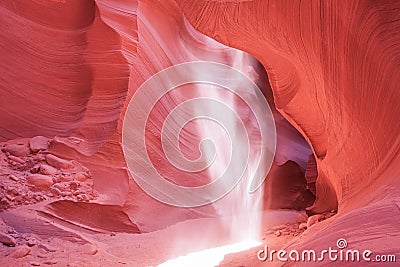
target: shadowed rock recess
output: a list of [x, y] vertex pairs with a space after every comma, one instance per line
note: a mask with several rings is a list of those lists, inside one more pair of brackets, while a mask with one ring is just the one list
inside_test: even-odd
[[[338, 238], [347, 240], [347, 249], [370, 250], [376, 255], [393, 255], [400, 262], [400, 119], [400, 1], [343, 0], [339, 1], [263, 0], [230, 1], [224, 0], [13, 0], [0, 3], [0, 266], [153, 266], [190, 253], [231, 243], [229, 224], [235, 225], [235, 219], [219, 218], [225, 203], [241, 202], [229, 194], [218, 203], [192, 208], [175, 207], [159, 202], [147, 194], [136, 184], [127, 167], [122, 146], [123, 121], [131, 98], [145, 81], [161, 70], [182, 63], [194, 61], [211, 61], [225, 64], [240, 70], [260, 88], [270, 106], [276, 129], [276, 153], [271, 169], [262, 187], [260, 239], [263, 244], [251, 249], [221, 257], [220, 266], [262, 266], [268, 264], [257, 259], [257, 252], [266, 245], [271, 249], [299, 250], [336, 248]], [[145, 139], [149, 159], [163, 178], [178, 185], [201, 186], [214, 179], [205, 171], [182, 173], [169, 163], [164, 153], [160, 134], [166, 117], [180, 103], [198, 94], [207, 94], [210, 87], [187, 84], [172, 91], [160, 100], [145, 99], [155, 104], [146, 124]], [[182, 154], [193, 160], [199, 155], [199, 144], [203, 137], [194, 121], [180, 133], [179, 144]], [[257, 140], [259, 133], [254, 128], [254, 116], [250, 116], [252, 105], [257, 106], [256, 98], [250, 107], [239, 101], [235, 101], [234, 111], [242, 115], [251, 141]], [[277, 266], [327, 265], [334, 266], [340, 263], [327, 258], [320, 262], [272, 261]], [[362, 264], [358, 262], [341, 261], [342, 266]], [[371, 265], [381, 266], [382, 262], [372, 261]]]

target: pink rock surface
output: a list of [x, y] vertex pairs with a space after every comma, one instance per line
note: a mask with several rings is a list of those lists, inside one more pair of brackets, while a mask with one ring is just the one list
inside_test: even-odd
[[32, 152], [37, 153], [35, 152], [43, 151], [48, 149], [50, 144], [50, 140], [48, 138], [41, 136], [37, 136], [32, 138], [31, 138], [29, 142], [29, 146]]
[[49, 187], [53, 184], [53, 180], [52, 177], [46, 175], [38, 174], [34, 174], [32, 175], [31, 175], [26, 178], [28, 182], [29, 183], [34, 186], [41, 187]]
[[[398, 253], [400, 230], [396, 220], [399, 210], [399, 170], [400, 124], [396, 116], [400, 112], [399, 75], [399, 3], [387, 1], [376, 3], [365, 1], [213, 1], [198, 0], [134, 1], [110, 0], [86, 1], [71, 0], [59, 1], [30, 1], [18, 0], [0, 2], [0, 23], [4, 29], [0, 33], [0, 135], [1, 149], [2, 208], [12, 209], [36, 203], [43, 216], [55, 220], [66, 230], [68, 224], [82, 234], [87, 231], [137, 233], [163, 229], [183, 220], [216, 215], [216, 210], [209, 206], [193, 209], [176, 208], [158, 202], [143, 192], [131, 178], [127, 169], [121, 146], [122, 121], [130, 99], [144, 81], [159, 71], [173, 65], [194, 60], [210, 60], [235, 66], [236, 48], [249, 53], [262, 63], [257, 65], [251, 55], [245, 55], [243, 61], [253, 69], [247, 73], [260, 86], [272, 107], [277, 127], [277, 149], [275, 162], [268, 181], [276, 186], [270, 186], [268, 203], [288, 208], [303, 207], [303, 203], [292, 204], [299, 196], [299, 190], [288, 193], [287, 189], [304, 183], [303, 177], [316, 179], [316, 201], [310, 209], [311, 214], [338, 210], [338, 216], [317, 224], [289, 244], [289, 248], [324, 248], [325, 243], [333, 245], [339, 237], [347, 238], [351, 245], [380, 252]], [[177, 94], [159, 104], [150, 118], [149, 132], [157, 133], [166, 114], [180, 101], [189, 95]], [[183, 185], [200, 185], [206, 182], [204, 172], [181, 178], [162, 158], [158, 165], [167, 179]], [[50, 184], [50, 178], [57, 182], [49, 189], [50, 197], [30, 192], [22, 177], [27, 176], [34, 185]], [[150, 158], [156, 160], [162, 149], [157, 134], [149, 134]], [[197, 141], [188, 129], [189, 141], [183, 144], [183, 152], [190, 155], [196, 150], [191, 143]], [[317, 173], [311, 173], [307, 157], [314, 153]], [[84, 242], [75, 234], [63, 230], [69, 241]], [[99, 197], [91, 195], [91, 177]], [[98, 253], [110, 263], [115, 261], [101, 253], [101, 245]], [[243, 259], [250, 267], [260, 262]], [[55, 138], [50, 147], [46, 146], [46, 138]], [[127, 251], [113, 251], [116, 256], [119, 252], [129, 258]], [[56, 232], [49, 226], [43, 226], [50, 233]], [[104, 222], [104, 216], [113, 218]], [[107, 237], [105, 243], [113, 241]]]
[[[323, 241], [314, 239], [317, 234], [301, 239], [299, 247], [321, 247], [328, 241], [333, 244], [338, 236], [339, 219], [343, 235], [349, 238], [353, 245], [365, 248], [378, 247], [380, 251], [398, 252], [398, 241], [391, 237], [390, 246], [375, 237], [372, 242], [362, 241], [362, 236], [377, 234], [381, 237], [388, 235], [399, 236], [399, 227], [388, 230], [394, 222], [393, 216], [399, 212], [396, 206], [399, 190], [398, 175], [400, 134], [400, 126], [395, 117], [398, 112], [400, 96], [396, 79], [400, 71], [395, 59], [399, 57], [398, 13], [399, 3], [383, 2], [378, 5], [362, 1], [342, 1], [335, 4], [328, 2], [307, 2], [255, 1], [238, 3], [200, 0], [196, 1], [177, 1], [188, 19], [197, 30], [227, 45], [241, 49], [255, 55], [264, 65], [268, 73], [276, 105], [281, 114], [297, 128], [309, 142], [317, 159], [318, 173], [316, 184], [317, 199], [312, 210], [316, 212], [333, 209], [338, 205], [340, 218], [320, 232], [324, 237]], [[373, 225], [386, 225], [375, 233]], [[367, 209], [371, 216], [364, 217]], [[366, 226], [366, 220], [372, 222]]]

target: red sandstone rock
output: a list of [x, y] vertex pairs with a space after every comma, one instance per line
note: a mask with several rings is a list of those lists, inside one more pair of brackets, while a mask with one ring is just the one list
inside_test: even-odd
[[49, 147], [50, 140], [48, 138], [41, 136], [37, 136], [30, 139], [29, 144], [30, 150], [35, 153], [39, 152], [40, 151], [44, 151], [48, 149]]
[[14, 237], [11, 236], [4, 233], [1, 233], [0, 231], [0, 243], [1, 243], [7, 246], [14, 246], [16, 245], [16, 241]]
[[26, 256], [31, 252], [31, 248], [27, 247], [29, 246], [22, 245], [24, 246], [20, 246], [16, 247], [12, 254], [10, 256], [15, 259], [17, 259], [22, 258]]
[[13, 156], [18, 157], [24, 157], [30, 154], [30, 151], [28, 146], [24, 143], [16, 143], [12, 144], [6, 144], [6, 146], [4, 148], [3, 147], [4, 151], [9, 153]]
[[28, 182], [32, 185], [39, 187], [49, 187], [53, 184], [53, 180], [51, 176], [44, 175], [38, 174], [35, 174], [31, 175], [26, 178]]
[[[84, 162], [91, 170], [96, 186], [101, 193], [103, 202], [121, 207], [122, 214], [128, 214], [149, 230], [158, 229], [184, 219], [199, 216], [196, 212], [211, 213], [210, 209], [180, 210], [161, 204], [145, 195], [131, 180], [127, 173], [120, 146], [122, 117], [129, 98], [146, 79], [163, 68], [194, 59], [230, 62], [232, 51], [213, 42], [194, 30], [184, 19], [181, 10], [194, 28], [227, 45], [247, 51], [259, 59], [267, 70], [277, 109], [309, 142], [315, 155], [318, 174], [316, 189], [317, 200], [311, 211], [321, 212], [339, 208], [339, 218], [328, 227], [323, 239], [315, 232], [294, 244], [308, 248], [335, 244], [338, 231], [346, 230], [355, 246], [371, 249], [365, 237], [369, 232], [364, 223], [371, 220], [375, 248], [382, 252], [387, 251], [383, 243], [398, 244], [398, 223], [394, 219], [398, 215], [399, 139], [400, 125], [396, 116], [399, 112], [398, 66], [399, 48], [399, 5], [396, 1], [377, 3], [366, 1], [311, 2], [297, 1], [175, 1], [96, 1], [3, 1], [0, 5], [0, 22], [8, 29], [0, 32], [0, 65], [3, 75], [0, 87], [0, 140], [39, 135], [51, 136], [59, 135], [52, 149], [58, 154]], [[301, 157], [292, 156], [307, 151], [302, 145], [295, 149], [291, 140], [295, 133], [284, 129], [278, 137], [283, 153], [278, 153], [281, 165], [288, 160], [296, 162], [301, 173], [304, 168]], [[88, 218], [79, 205], [61, 204], [56, 209], [59, 217], [72, 221], [79, 215], [85, 225], [98, 225], [101, 218]], [[1, 150], [14, 156], [24, 157], [28, 155], [27, 146], [11, 144]], [[101, 211], [108, 209], [100, 205], [95, 205]], [[292, 185], [289, 180], [281, 183]], [[283, 198], [293, 196], [284, 193]], [[376, 237], [385, 237], [383, 242]]]
[[[366, 186], [375, 180], [373, 173], [379, 172], [380, 163], [388, 159], [388, 164], [395, 164], [400, 124], [391, 125], [392, 114], [397, 114], [399, 107], [394, 105], [399, 99], [397, 84], [386, 71], [389, 69], [397, 74], [400, 70], [391, 59], [399, 53], [397, 49], [398, 39], [397, 34], [393, 34], [398, 24], [397, 20], [391, 20], [399, 15], [394, 11], [399, 4], [389, 2], [386, 7], [390, 12], [386, 16], [367, 21], [364, 15], [371, 9], [378, 13], [384, 12], [381, 6], [373, 6], [361, 1], [356, 8], [350, 9], [354, 2], [344, 2], [334, 7], [325, 1], [321, 6], [315, 2], [308, 7], [293, 5], [285, 7], [283, 2], [277, 4], [272, 1], [255, 1], [236, 4], [225, 2], [212, 2], [199, 0], [190, 2], [178, 1], [188, 19], [197, 29], [221, 42], [249, 52], [257, 56], [267, 68], [277, 108], [310, 142], [317, 159], [319, 175], [317, 182], [317, 200], [314, 210], [328, 210], [335, 207], [338, 199], [340, 206], [343, 199], [351, 199], [352, 195], [361, 190], [367, 190]], [[344, 29], [339, 32], [331, 32], [331, 24], [354, 16], [352, 21], [343, 25]], [[376, 27], [387, 28], [391, 34], [384, 31], [371, 35]], [[389, 135], [383, 138], [384, 124], [391, 128]], [[375, 64], [373, 58], [385, 62], [385, 67]], [[319, 16], [311, 10], [330, 13], [326, 16]], [[354, 65], [358, 57], [370, 59]], [[209, 13], [198, 17], [199, 11], [207, 9]], [[378, 149], [373, 152], [365, 148], [370, 146]], [[381, 110], [381, 103], [387, 103], [386, 109]], [[342, 179], [346, 179], [347, 186], [343, 187]], [[363, 101], [355, 102], [360, 97], [366, 97]], [[353, 38], [352, 33], [359, 34], [358, 38]], [[362, 44], [357, 43], [361, 38], [365, 38]], [[365, 112], [367, 107], [375, 113]], [[304, 55], [311, 55], [305, 62]], [[220, 16], [225, 20], [212, 19]], [[324, 98], [317, 97], [323, 92]], [[359, 126], [355, 134], [355, 124]], [[299, 20], [304, 23], [292, 23]], [[360, 26], [366, 31], [359, 31]], [[345, 60], [349, 57], [355, 61]], [[376, 93], [375, 97], [367, 97]], [[238, 13], [234, 15], [236, 8]]]
[[69, 169], [73, 168], [73, 163], [70, 161], [63, 159], [60, 158], [54, 155], [50, 154], [49, 154], [47, 155], [46, 156], [46, 162], [50, 165], [58, 169]]
[[25, 162], [24, 160], [18, 157], [10, 155], [9, 157], [8, 155], [8, 159], [14, 162], [21, 164]]
[[59, 171], [55, 168], [46, 164], [42, 164], [39, 166], [39, 170], [40, 174], [48, 175], [52, 175], [58, 172]]
[[77, 174], [73, 175], [73, 177], [75, 180], [83, 182], [87, 180], [90, 176], [87, 172], [78, 172], [80, 173], [75, 173]]
[[17, 181], [20, 179], [14, 175], [10, 174], [12, 175], [9, 175], [9, 179], [14, 180], [12, 181]]

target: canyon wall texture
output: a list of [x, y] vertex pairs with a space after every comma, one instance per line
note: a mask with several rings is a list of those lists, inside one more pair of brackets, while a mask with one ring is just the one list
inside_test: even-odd
[[[42, 135], [53, 139], [50, 152], [60, 157], [79, 161], [89, 168], [93, 176], [95, 189], [100, 193], [97, 202], [120, 206], [143, 231], [153, 230], [187, 218], [214, 214], [212, 207], [205, 207], [194, 210], [176, 208], [159, 203], [144, 193], [129, 177], [121, 147], [121, 136], [124, 113], [130, 99], [143, 82], [159, 71], [179, 63], [200, 60], [207, 60], [223, 63], [243, 70], [263, 91], [273, 109], [278, 131], [276, 162], [280, 166], [290, 159], [297, 163], [304, 174], [308, 156], [312, 153], [307, 144], [297, 131], [275, 110], [271, 91], [264, 68], [251, 57], [238, 50], [223, 45], [197, 32], [185, 19], [178, 5], [173, 1], [158, 2], [154, 1], [106, 1], [72, 1], [3, 1], [1, 7], [4, 30], [2, 34], [1, 51], [3, 75], [1, 87], [1, 125], [0, 136], [3, 141], [16, 138]], [[160, 154], [161, 145], [153, 132], [160, 132], [161, 120], [183, 96], [175, 95], [176, 99], [170, 98], [164, 99], [150, 118], [150, 156], [154, 158]], [[205, 173], [183, 177], [173, 173], [164, 163], [157, 163], [164, 174], [171, 172], [168, 178], [181, 177], [177, 180], [182, 184], [197, 185]], [[198, 153], [197, 145], [187, 144], [188, 153]], [[288, 193], [282, 182], [283, 188], [275, 194]], [[170, 210], [163, 214], [158, 213], [160, 209]], [[197, 136], [193, 134], [189, 137], [195, 140]], [[299, 197], [296, 191], [292, 197]], [[60, 217], [62, 212], [54, 211]]]
[[[130, 99], [143, 82], [159, 71], [179, 63], [197, 60], [208, 60], [227, 64], [234, 67], [246, 66], [246, 74], [256, 82], [270, 103], [277, 123], [277, 148], [276, 163], [283, 168], [272, 173], [285, 174], [289, 165], [295, 176], [305, 173], [309, 154], [315, 155], [318, 172], [316, 183], [316, 201], [310, 209], [311, 214], [338, 209], [338, 217], [331, 222], [316, 227], [303, 238], [289, 245], [293, 247], [323, 247], [325, 243], [334, 245], [338, 237], [347, 237], [349, 242], [362, 248], [374, 247], [377, 252], [400, 252], [394, 246], [387, 248], [384, 243], [398, 244], [400, 229], [395, 219], [399, 211], [400, 122], [397, 117], [400, 112], [400, 16], [400, 3], [395, 1], [264, 1], [212, 1], [196, 0], [158, 1], [154, 0], [134, 1], [112, 0], [83, 1], [77, 0], [52, 1], [34, 0], [0, 1], [0, 69], [0, 141], [40, 135], [53, 139], [49, 152], [62, 158], [76, 160], [90, 170], [98, 197], [94, 203], [82, 204], [62, 200], [49, 205], [46, 212], [71, 223], [85, 223], [106, 232], [111, 226], [99, 224], [98, 219], [81, 211], [87, 205], [124, 219], [124, 224], [130, 220], [142, 232], [157, 230], [185, 219], [214, 215], [216, 210], [209, 206], [193, 209], [177, 208], [162, 204], [145, 194], [132, 180], [126, 166], [121, 147], [122, 121]], [[166, 99], [153, 117], [154, 121], [173, 108], [175, 99]], [[292, 201], [296, 207], [304, 208], [304, 203], [297, 203], [298, 192], [279, 201]], [[155, 143], [154, 154], [161, 147]], [[268, 196], [274, 198], [273, 186]], [[317, 235], [324, 235], [324, 241], [317, 239]]]
[[[376, 234], [371, 225], [363, 225], [367, 221], [379, 225], [381, 234], [387, 231], [398, 237], [398, 229], [393, 222], [398, 215], [400, 122], [396, 117], [400, 109], [399, 76], [400, 36], [399, 3], [395, 1], [279, 1], [199, 1], [177, 1], [188, 19], [196, 29], [222, 43], [248, 52], [260, 60], [267, 70], [277, 109], [308, 139], [317, 160], [318, 174], [316, 185], [317, 199], [311, 210], [318, 211], [333, 209], [338, 205], [341, 221], [325, 231], [325, 242], [329, 243], [329, 236], [339, 229], [345, 229], [341, 233], [345, 235], [352, 231], [353, 242], [369, 247], [361, 236], [370, 231], [369, 235]], [[395, 242], [394, 238], [378, 238], [374, 242]], [[307, 241], [309, 246], [322, 243], [311, 238]]]
[[399, 112], [398, 60], [400, 49], [398, 32], [400, 24], [398, 20], [399, 4], [392, 1], [384, 1], [374, 4], [370, 1], [326, 1], [322, 2], [282, 1], [245, 1], [241, 2], [213, 1], [178, 1], [187, 17], [197, 30], [227, 45], [241, 49], [255, 55], [264, 65], [267, 70], [278, 110], [309, 140], [318, 162], [319, 175], [318, 182], [318, 197], [315, 209], [335, 208], [336, 196], [341, 208], [350, 205], [356, 195], [369, 190], [371, 184], [379, 182], [383, 184], [394, 178], [381, 173], [390, 166], [398, 164], [399, 141], [400, 125], [393, 116]]

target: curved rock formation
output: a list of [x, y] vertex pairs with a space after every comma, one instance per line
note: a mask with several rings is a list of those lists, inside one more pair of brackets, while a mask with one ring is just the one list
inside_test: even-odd
[[[9, 74], [1, 85], [3, 124], [0, 132], [2, 140], [39, 135], [51, 137], [57, 135], [51, 146], [52, 153], [62, 158], [74, 159], [81, 162], [91, 170], [95, 188], [100, 194], [97, 201], [106, 204], [123, 206], [132, 219], [139, 224], [144, 231], [153, 230], [183, 219], [215, 213], [208, 207], [200, 208], [198, 212], [175, 208], [159, 203], [148, 196], [129, 178], [121, 148], [121, 130], [124, 111], [132, 95], [145, 80], [164, 68], [183, 62], [197, 60], [211, 60], [238, 67], [248, 64], [247, 74], [258, 78], [257, 82], [273, 106], [272, 97], [264, 69], [251, 58], [239, 51], [222, 45], [200, 34], [189, 25], [174, 1], [165, 1], [161, 4], [150, 1], [124, 3], [120, 1], [103, 0], [93, 3], [76, 1], [58, 2], [35, 1], [28, 3], [21, 1], [1, 4], [3, 25], [9, 25], [9, 31], [3, 33], [1, 56], [2, 67]], [[295, 130], [274, 110], [278, 133], [277, 164], [283, 164], [288, 160], [296, 160], [304, 173], [307, 156], [310, 152], [308, 146]], [[204, 183], [204, 173], [184, 178], [180, 177], [177, 182], [184, 185], [194, 185]], [[161, 146], [153, 137], [150, 157], [159, 158]], [[152, 116], [154, 131], [160, 131], [160, 118], [165, 117], [166, 113], [156, 113]], [[172, 109], [171, 102], [179, 101], [180, 95], [163, 102], [159, 110]], [[164, 174], [170, 172], [168, 179], [174, 180], [177, 174], [159, 164]], [[187, 154], [197, 153], [196, 148], [189, 144]], [[42, 21], [42, 12], [56, 18]], [[159, 213], [159, 209], [167, 209], [170, 219]], [[163, 220], [154, 220], [154, 216], [162, 216]], [[13, 78], [18, 69], [19, 79]], [[74, 17], [86, 17], [80, 21]], [[39, 74], [31, 70], [39, 70]]]
[[[157, 230], [189, 218], [207, 217], [217, 212], [210, 206], [193, 209], [176, 208], [158, 202], [147, 195], [132, 180], [126, 166], [121, 146], [122, 122], [130, 99], [143, 82], [160, 70], [180, 63], [197, 60], [209, 60], [240, 68], [260, 87], [272, 107], [277, 126], [277, 152], [271, 176], [287, 178], [288, 174], [297, 179], [279, 180], [269, 177], [270, 184], [278, 184], [284, 195], [274, 203], [274, 187], [270, 188], [270, 208], [304, 208], [308, 204], [296, 202], [300, 191], [304, 193], [305, 174], [309, 155], [314, 153], [318, 171], [316, 182], [316, 201], [309, 212], [319, 213], [338, 209], [339, 216], [311, 228], [302, 239], [297, 239], [291, 247], [334, 245], [338, 237], [347, 237], [351, 244], [381, 252], [397, 253], [398, 249], [388, 249], [381, 241], [390, 232], [385, 242], [397, 244], [400, 230], [394, 218], [398, 214], [400, 125], [396, 116], [400, 111], [399, 76], [400, 36], [399, 3], [388, 1], [263, 1], [154, 0], [138, 1], [106, 0], [89, 1], [71, 0], [16, 0], [0, 2], [0, 67], [2, 71], [0, 86], [0, 141], [41, 136], [53, 139], [50, 148], [31, 145], [31, 151], [27, 140], [12, 142], [4, 145], [0, 156], [8, 167], [1, 171], [8, 183], [19, 183], [15, 173], [26, 176], [30, 168], [44, 176], [54, 172], [62, 176], [62, 171], [47, 165], [46, 154], [50, 153], [63, 160], [72, 159], [89, 169], [99, 196], [93, 204], [60, 200], [47, 206], [43, 214], [71, 224], [81, 224], [99, 231], [144, 232]], [[158, 132], [161, 125], [159, 120], [188, 94], [176, 93], [161, 101], [150, 119], [148, 141], [154, 145], [148, 152], [154, 161], [161, 150]], [[187, 185], [201, 185], [204, 181], [204, 174], [196, 174], [189, 178], [177, 176], [161, 160], [160, 167], [171, 181]], [[199, 143], [190, 126], [183, 152], [189, 155], [199, 152], [190, 142]], [[27, 180], [52, 185], [51, 177], [36, 176]], [[116, 222], [106, 223], [101, 221], [104, 214], [115, 217]], [[302, 185], [288, 195], [285, 186]], [[85, 213], [84, 209], [97, 209], [99, 214]], [[366, 241], [363, 236], [378, 237], [375, 241]], [[306, 178], [315, 178], [307, 169]], [[315, 237], [324, 234], [323, 242]], [[381, 224], [381, 229], [374, 228], [374, 224]], [[5, 174], [9, 167], [14, 173]], [[29, 165], [34, 161], [39, 167]]]
[[400, 123], [393, 123], [393, 115], [399, 111], [398, 101], [399, 97], [396, 78], [399, 70], [395, 60], [399, 55], [397, 31], [399, 26], [397, 11], [399, 7], [399, 3], [383, 3], [375, 5], [362, 1], [350, 1], [334, 4], [326, 2], [319, 3], [315, 2], [291, 4], [278, 1], [247, 1], [238, 3], [199, 0], [190, 2], [178, 1], [186, 16], [196, 29], [227, 45], [241, 49], [255, 55], [267, 69], [277, 108], [309, 141], [318, 160], [319, 177], [316, 210], [335, 208], [336, 197], [341, 209], [351, 203], [353, 197], [363, 191], [368, 191], [369, 186], [379, 180], [382, 185], [392, 178], [381, 174], [388, 166], [398, 163]]
[[[342, 216], [340, 228], [356, 231], [341, 233], [352, 238], [351, 242], [361, 244], [365, 248], [369, 245], [359, 238], [370, 230], [358, 229], [366, 219], [365, 209], [356, 208], [367, 207], [375, 224], [382, 224], [381, 236], [387, 231], [399, 233], [399, 229], [389, 230], [393, 221], [390, 217], [398, 215], [397, 202], [399, 191], [397, 167], [400, 161], [400, 124], [396, 118], [399, 108], [400, 96], [398, 86], [400, 46], [399, 29], [399, 2], [388, 1], [376, 3], [368, 1], [312, 1], [308, 2], [300, 1], [198, 1], [177, 1], [188, 19], [196, 29], [222, 43], [248, 52], [260, 60], [267, 70], [277, 108], [303, 135], [309, 142], [317, 159], [318, 173], [316, 188], [317, 199], [312, 211], [317, 212], [335, 209], [337, 205]], [[324, 242], [335, 242], [335, 231], [340, 223], [335, 221], [332, 227], [326, 229]], [[382, 251], [394, 251], [377, 240], [375, 245]], [[313, 236], [300, 242], [310, 247]], [[322, 244], [314, 239], [312, 244], [318, 247]]]

